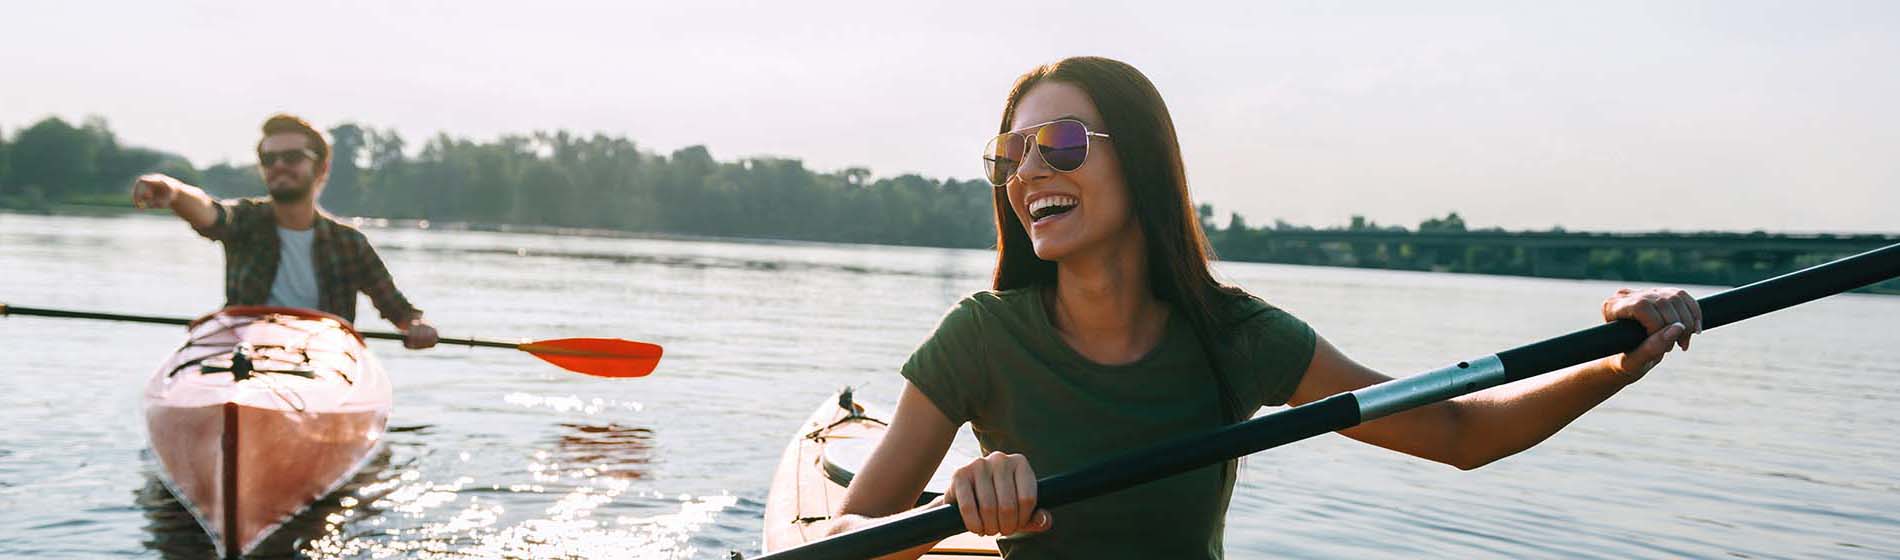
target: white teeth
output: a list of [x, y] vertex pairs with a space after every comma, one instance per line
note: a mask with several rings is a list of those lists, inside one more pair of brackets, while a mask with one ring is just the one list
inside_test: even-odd
[[1029, 212], [1033, 215], [1045, 208], [1053, 206], [1075, 206], [1079, 204], [1079, 200], [1076, 197], [1068, 195], [1052, 195], [1046, 197], [1040, 198], [1030, 203], [1029, 208]]

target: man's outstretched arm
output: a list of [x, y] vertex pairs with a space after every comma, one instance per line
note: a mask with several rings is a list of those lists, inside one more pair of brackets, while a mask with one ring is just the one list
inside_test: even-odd
[[132, 200], [136, 208], [168, 208], [201, 233], [209, 231], [216, 221], [219, 215], [215, 200], [201, 189], [163, 174], [146, 174], [135, 180], [132, 189]]

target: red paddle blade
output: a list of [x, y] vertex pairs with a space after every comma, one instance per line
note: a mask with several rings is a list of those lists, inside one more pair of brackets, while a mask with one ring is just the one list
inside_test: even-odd
[[593, 376], [621, 378], [646, 376], [655, 369], [663, 353], [663, 349], [658, 345], [621, 339], [597, 338], [567, 338], [522, 343], [518, 348], [552, 364], [568, 370]]

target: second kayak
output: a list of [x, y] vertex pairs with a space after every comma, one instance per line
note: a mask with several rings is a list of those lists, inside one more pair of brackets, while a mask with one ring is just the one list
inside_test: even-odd
[[[786, 447], [773, 478], [764, 515], [763, 549], [767, 554], [823, 538], [823, 529], [818, 522], [830, 519], [840, 506], [847, 486], [887, 432], [887, 425], [880, 412], [855, 401], [849, 389], [825, 400], [797, 430]], [[942, 560], [1001, 557], [995, 538], [962, 533], [939, 542], [924, 558]], [[953, 447], [927, 485], [919, 503], [927, 502], [941, 495], [955, 469], [972, 461], [975, 457], [960, 453]]]

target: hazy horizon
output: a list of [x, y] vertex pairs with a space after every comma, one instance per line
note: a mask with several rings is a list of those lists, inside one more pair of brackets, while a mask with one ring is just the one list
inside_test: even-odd
[[1155, 81], [1174, 114], [1196, 199], [1257, 224], [1339, 225], [1353, 215], [1403, 227], [1456, 210], [1473, 226], [1517, 229], [1834, 232], [1900, 233], [1900, 126], [1900, 96], [1899, 4], [1849, 2], [1791, 5], [1734, 2], [1594, 5], [1560, 9], [1539, 5], [1225, 4], [1159, 12], [1144, 4], [988, 4], [992, 8], [768, 5], [742, 7], [602, 5], [582, 9], [483, 4], [312, 4], [291, 20], [250, 4], [189, 3], [160, 5], [77, 2], [13, 7], [0, 32], [0, 129], [8, 135], [46, 116], [104, 116], [124, 143], [183, 154], [199, 167], [220, 161], [247, 162], [257, 126], [271, 111], [296, 111], [326, 128], [346, 121], [396, 129], [414, 146], [437, 133], [481, 139], [545, 129], [623, 135], [658, 153], [704, 144], [721, 160], [768, 155], [799, 159], [816, 171], [865, 166], [881, 177], [913, 173], [939, 178], [976, 179], [978, 149], [995, 128], [1004, 94], [1016, 74], [1064, 55], [1097, 54], [1129, 61]]

